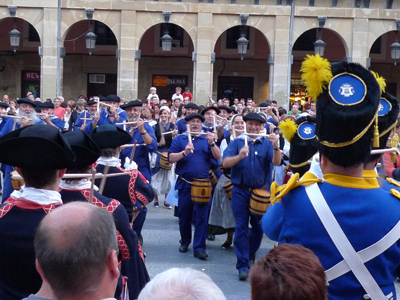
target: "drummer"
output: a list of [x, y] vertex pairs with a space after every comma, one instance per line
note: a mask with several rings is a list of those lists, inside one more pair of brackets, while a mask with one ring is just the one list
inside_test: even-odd
[[[166, 197], [173, 184], [175, 179], [175, 165], [168, 162], [167, 153], [175, 136], [174, 125], [173, 123], [169, 122], [170, 114], [170, 109], [166, 106], [162, 106], [160, 109], [160, 119], [153, 127], [157, 141], [158, 151], [153, 152], [152, 161], [153, 166], [151, 171], [152, 175], [152, 187], [156, 194], [156, 197], [154, 201], [154, 206], [159, 207], [158, 197], [164, 193]], [[171, 209], [172, 207], [165, 199], [164, 204], [165, 208]], [[160, 167], [160, 160], [162, 160], [162, 163]]]
[[[281, 164], [281, 154], [278, 144], [279, 136], [272, 134], [267, 138], [254, 135], [259, 133], [264, 125], [265, 121], [261, 116], [256, 113], [250, 113], [243, 117], [246, 124], [244, 128], [248, 131], [248, 136], [243, 133], [233, 141], [229, 145], [224, 153], [223, 164], [223, 168], [231, 168], [231, 180], [233, 184], [232, 193], [232, 208], [236, 224], [235, 231], [234, 246], [237, 257], [237, 263], [236, 267], [239, 272], [239, 280], [247, 280], [250, 264], [255, 262], [255, 255], [260, 246], [263, 234], [260, 224], [261, 216], [257, 217], [249, 214], [249, 205], [252, 189], [260, 189], [269, 190], [272, 177], [273, 164], [277, 166]], [[249, 217], [252, 228], [250, 234], [248, 232]], [[249, 142], [246, 147], [245, 139]]]
[[78, 131], [79, 130], [83, 131], [85, 128], [87, 123], [89, 123], [93, 118], [97, 110], [97, 106], [98, 106], [97, 102], [93, 100], [91, 100], [87, 102], [88, 108], [87, 110], [82, 112], [78, 117], [74, 125], [74, 131]]
[[39, 105], [41, 109], [41, 117], [42, 121], [49, 125], [53, 126], [57, 128], [62, 132], [64, 129], [64, 122], [60, 119], [54, 114], [54, 104], [51, 102], [45, 102]]
[[[194, 103], [189, 103], [183, 106], [186, 110], [185, 115], [188, 116], [194, 113], [197, 113], [198, 111], [198, 105]], [[182, 133], [186, 132], [187, 128], [186, 126], [186, 122], [185, 118], [181, 118], [183, 119], [178, 120], [175, 126], [175, 129], [178, 130], [178, 134], [182, 134]]]
[[[201, 179], [209, 178], [210, 163], [212, 159], [218, 160], [221, 156], [220, 149], [215, 145], [213, 132], [201, 135], [202, 123], [205, 118], [201, 115], [196, 113], [185, 117], [190, 130], [174, 139], [168, 153], [168, 158], [170, 163], [177, 162], [176, 171], [178, 177], [175, 188], [178, 192], [179, 223], [181, 238], [180, 243], [179, 252], [183, 253], [187, 252], [192, 236], [191, 228], [192, 218], [195, 223], [194, 239], [193, 241], [194, 257], [205, 260], [209, 257], [205, 251], [206, 247], [207, 227], [208, 215], [210, 204], [202, 204], [191, 202], [191, 189], [194, 178]], [[192, 140], [190, 142], [188, 134], [191, 135]]]

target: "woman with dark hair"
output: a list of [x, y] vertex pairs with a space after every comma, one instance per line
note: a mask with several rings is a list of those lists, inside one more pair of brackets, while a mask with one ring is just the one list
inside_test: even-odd
[[160, 105], [158, 104], [154, 104], [153, 107], [153, 112], [152, 119], [156, 121], [159, 121], [160, 117]]
[[177, 117], [177, 121], [184, 118], [185, 116], [186, 110], [183, 104], [180, 104], [180, 105], [178, 109]]

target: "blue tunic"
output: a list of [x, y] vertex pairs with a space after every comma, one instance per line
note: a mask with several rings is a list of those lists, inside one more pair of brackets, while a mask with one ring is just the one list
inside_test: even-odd
[[[271, 173], [273, 168], [272, 162], [273, 154], [273, 147], [271, 142], [265, 138], [256, 139], [253, 145], [249, 140], [248, 144], [249, 150], [249, 155], [231, 168], [231, 180], [233, 184], [244, 187], [256, 189], [257, 188], [265, 187], [269, 190], [272, 179]], [[243, 134], [231, 142], [228, 146], [223, 155], [224, 159], [230, 157], [238, 155], [244, 144]]]
[[[357, 178], [332, 174], [324, 174], [325, 182], [318, 184], [325, 199], [336, 219], [355, 250], [357, 252], [371, 246], [389, 232], [400, 219], [400, 201], [380, 188], [375, 178]], [[299, 244], [312, 250], [319, 258], [324, 268], [328, 269], [343, 260], [317, 215], [305, 191], [304, 185], [294, 189], [284, 196], [280, 203], [273, 204], [262, 218], [262, 227], [265, 234], [271, 239], [283, 243]], [[393, 294], [393, 299], [397, 299], [393, 283], [400, 274], [400, 241], [397, 242], [381, 254], [369, 261], [365, 265], [381, 288], [385, 295]], [[362, 299], [366, 293], [357, 280], [352, 272], [348, 272], [338, 278], [330, 281], [328, 289], [329, 298], [334, 300], [345, 299]]]
[[89, 111], [83, 111], [85, 112], [81, 112], [78, 117], [74, 124], [74, 131], [79, 131], [82, 125], [84, 124], [87, 124], [92, 121], [90, 120], [86, 120], [86, 123], [85, 122], [82, 118], [92, 118], [93, 120], [93, 115], [90, 114]]
[[[127, 120], [127, 116], [126, 111], [125, 111], [120, 108], [117, 109], [117, 113], [119, 116], [119, 120], [117, 121], [116, 122], [115, 117], [113, 121], [110, 120], [110, 119], [108, 111], [106, 109], [101, 111], [99, 121], [97, 122], [97, 126], [99, 126], [103, 124], [112, 124], [121, 123]], [[92, 125], [93, 120], [87, 123], [87, 125], [84, 130], [86, 132], [85, 133], [89, 134], [92, 130], [91, 123]], [[123, 128], [123, 125], [117, 125], [117, 127]]]
[[[144, 146], [137, 146], [135, 152], [134, 156], [133, 161], [135, 161], [138, 166], [138, 170], [142, 173], [149, 182], [151, 182], [151, 172], [149, 158], [149, 153], [157, 150], [157, 140], [155, 136], [153, 128], [147, 123], [145, 123], [144, 126], [145, 129], [152, 139], [152, 143], [148, 145]], [[143, 137], [138, 129], [134, 129], [133, 134], [131, 131], [132, 139], [132, 143], [142, 144], [144, 143]], [[133, 148], [125, 148], [120, 154], [121, 162], [124, 163], [127, 156], [129, 158], [132, 152]]]
[[187, 131], [187, 128], [186, 121], [184, 118], [179, 120], [178, 121], [175, 126], [175, 129], [178, 130], [178, 134], [182, 134]]

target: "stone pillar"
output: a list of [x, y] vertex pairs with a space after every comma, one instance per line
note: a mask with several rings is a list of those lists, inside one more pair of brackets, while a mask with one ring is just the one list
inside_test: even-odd
[[136, 35], [136, 11], [122, 10], [121, 13], [121, 32], [119, 44], [118, 76], [117, 83], [118, 96], [128, 99], [136, 99], [138, 96], [138, 80], [139, 64], [138, 60], [135, 60], [135, 49], [138, 49], [138, 41]]
[[288, 74], [289, 50], [289, 40], [290, 22], [287, 21], [290, 20], [290, 16], [286, 15], [276, 16], [275, 37], [275, 41], [271, 41], [271, 45], [274, 45], [274, 49], [271, 49], [273, 53], [274, 57], [274, 65], [270, 74], [270, 79], [273, 84], [272, 86], [273, 94], [271, 100], [275, 100], [278, 102], [278, 106], [285, 106], [289, 98], [288, 91], [288, 75], [290, 78], [291, 74]]
[[351, 49], [350, 54], [351, 52], [352, 62], [359, 63], [364, 66], [366, 65], [366, 58], [369, 57], [368, 37], [369, 33], [369, 25], [368, 27], [369, 20], [366, 18], [355, 18], [352, 32], [352, 42]]
[[[40, 89], [41, 99], [51, 98], [55, 98], [57, 93], [56, 89], [57, 85], [57, 12], [57, 7], [53, 8], [43, 8], [43, 31], [41, 43], [43, 54], [41, 58], [41, 78]], [[60, 96], [63, 92], [63, 59], [61, 56], [60, 63]]]
[[195, 51], [197, 56], [196, 61], [194, 64], [193, 77], [193, 89], [194, 101], [199, 105], [204, 104], [208, 101], [209, 97], [212, 92], [213, 78], [213, 64], [211, 63], [212, 43], [212, 39], [213, 21], [213, 17], [212, 13], [198, 13], [198, 17], [197, 24], [198, 28], [197, 33], [197, 39], [195, 42]]

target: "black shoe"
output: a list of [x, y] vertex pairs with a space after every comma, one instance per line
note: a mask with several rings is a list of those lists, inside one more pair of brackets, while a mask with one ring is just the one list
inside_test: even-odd
[[213, 235], [209, 234], [208, 236], [207, 234], [207, 240], [212, 241], [216, 240], [215, 239], [215, 235]]
[[188, 245], [184, 244], [181, 244], [180, 248], [179, 246], [179, 251], [180, 253], [184, 253], [188, 252]]
[[253, 255], [249, 255], [249, 261], [250, 265], [254, 265], [256, 259], [255, 254], [251, 254]]
[[226, 250], [230, 248], [232, 243], [233, 242], [228, 242], [226, 241], [221, 245], [222, 249]]
[[239, 280], [242, 281], [246, 280], [248, 278], [249, 272], [248, 270], [240, 270], [239, 273]]
[[198, 258], [202, 260], [206, 260], [208, 258], [208, 254], [203, 250], [198, 251], [194, 252], [194, 257]]

